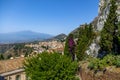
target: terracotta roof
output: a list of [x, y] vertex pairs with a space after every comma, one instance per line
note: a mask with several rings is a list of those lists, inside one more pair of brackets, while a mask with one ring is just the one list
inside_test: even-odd
[[0, 73], [3, 73], [11, 71], [18, 69], [23, 68], [23, 65], [24, 57], [21, 57], [19, 58], [7, 60], [4, 60], [0, 61]]

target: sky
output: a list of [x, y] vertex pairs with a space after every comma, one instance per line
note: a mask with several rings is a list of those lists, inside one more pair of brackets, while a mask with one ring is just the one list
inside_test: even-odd
[[5, 33], [21, 31], [32, 31], [41, 33], [45, 33], [53, 35], [57, 35], [58, 34], [63, 33], [67, 34], [76, 28], [80, 25], [86, 23], [90, 23], [98, 14], [98, 6], [99, 0], [0, 0], [0, 33]]

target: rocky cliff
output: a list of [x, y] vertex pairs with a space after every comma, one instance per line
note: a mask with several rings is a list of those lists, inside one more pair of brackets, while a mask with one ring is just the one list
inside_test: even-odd
[[[104, 23], [106, 20], [108, 13], [109, 15], [110, 5], [110, 0], [100, 0], [99, 3], [98, 14], [97, 27], [96, 25], [97, 29], [95, 30], [101, 31], [103, 27]], [[117, 12], [119, 16], [120, 14], [120, 0], [116, 0], [117, 2], [118, 7]], [[120, 21], [120, 16], [118, 18]]]
[[[99, 2], [98, 15], [91, 23], [93, 27], [94, 32], [97, 34], [88, 47], [86, 51], [87, 54], [93, 56], [93, 57], [97, 57], [98, 56], [98, 52], [100, 48], [99, 44], [101, 36], [100, 37], [101, 30], [102, 30], [104, 26], [104, 24], [105, 20], [106, 22], [107, 16], [109, 13], [110, 8], [111, 4], [110, 5], [110, 0], [100, 0]], [[90, 69], [92, 70], [88, 69], [89, 61], [85, 61], [85, 62], [82, 63], [82, 61], [79, 66], [78, 72], [81, 78], [81, 80], [120, 80], [120, 68], [114, 67], [116, 66], [110, 66], [112, 65], [103, 68], [102, 70], [96, 69], [97, 70]], [[120, 0], [116, 0], [118, 7], [116, 12], [118, 13], [118, 19], [120, 22]], [[77, 33], [78, 34], [80, 30], [79, 31], [80, 27], [84, 27], [84, 25], [82, 25], [70, 33], [76, 34], [75, 35], [75, 37]], [[98, 64], [103, 64], [100, 62], [98, 62]], [[79, 37], [79, 35], [76, 36]], [[108, 64], [107, 62], [106, 64]], [[103, 65], [105, 65], [104, 63]], [[96, 66], [95, 64], [94, 66]], [[111, 60], [110, 61], [111, 63]]]
[[[110, 0], [100, 0], [99, 2], [98, 15], [91, 23], [93, 24], [94, 30], [97, 34], [98, 33], [97, 37], [94, 39], [88, 49], [87, 51], [86, 49], [86, 53], [89, 55], [94, 56], [92, 57], [97, 57], [99, 49], [100, 49], [99, 42], [100, 38], [99, 34], [102, 29], [104, 26], [104, 22], [106, 21], [107, 17], [108, 13], [109, 15], [110, 5]], [[117, 11], [118, 15], [118, 19], [120, 22], [120, 0], [116, 0], [117, 2], [118, 7]]]

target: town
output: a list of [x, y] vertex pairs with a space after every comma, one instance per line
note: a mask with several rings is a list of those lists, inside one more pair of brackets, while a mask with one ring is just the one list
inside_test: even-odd
[[45, 51], [50, 53], [55, 52], [57, 52], [63, 54], [64, 48], [64, 46], [65, 42], [57, 41], [58, 40], [54, 40], [50, 41], [44, 41], [37, 43], [39, 44], [34, 44], [32, 43], [24, 45], [27, 47], [30, 47], [34, 49], [33, 52], [34, 53], [41, 53]]

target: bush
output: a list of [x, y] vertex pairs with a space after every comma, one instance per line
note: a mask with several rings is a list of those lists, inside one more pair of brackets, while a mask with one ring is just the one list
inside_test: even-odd
[[106, 64], [107, 63], [103, 60], [97, 59], [98, 58], [94, 59], [89, 63], [88, 68], [91, 70], [103, 70], [105, 68]]
[[106, 56], [102, 59], [96, 58], [95, 58], [91, 60], [88, 66], [89, 69], [98, 70], [102, 70], [106, 67], [109, 66], [113, 66], [120, 67], [120, 55], [115, 56], [115, 55], [110, 54]]
[[117, 56], [116, 59], [116, 64], [115, 62], [116, 67], [120, 67], [120, 56]]
[[103, 58], [103, 59], [107, 65], [111, 66], [115, 64], [116, 60], [116, 56], [111, 54], [108, 55]]
[[98, 69], [99, 61], [99, 59], [98, 58], [94, 58], [94, 60], [93, 58], [88, 66], [88, 68], [92, 70], [93, 68], [94, 70]]
[[27, 58], [24, 64], [26, 73], [31, 80], [75, 80], [75, 75], [77, 68], [78, 64], [77, 66], [77, 62], [74, 61], [74, 62], [69, 58], [63, 55], [61, 55], [57, 53], [49, 54], [45, 52], [44, 53], [36, 55], [36, 56], [29, 58]]

